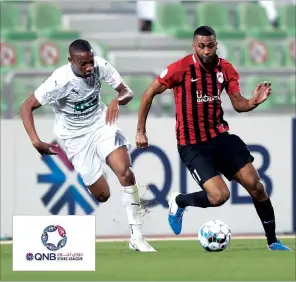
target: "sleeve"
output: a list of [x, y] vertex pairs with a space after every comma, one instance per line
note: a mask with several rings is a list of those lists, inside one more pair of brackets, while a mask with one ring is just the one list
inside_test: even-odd
[[59, 86], [58, 80], [52, 75], [35, 90], [34, 94], [36, 98], [41, 105], [44, 105], [52, 103], [64, 97], [65, 96], [65, 92], [63, 88]]
[[102, 60], [102, 61], [100, 64], [100, 79], [104, 80], [106, 83], [114, 89], [116, 89], [123, 81], [122, 77], [120, 75], [116, 69], [107, 61], [106, 60]]
[[227, 83], [225, 89], [227, 93], [231, 95], [232, 94], [239, 92], [240, 92], [239, 78], [239, 74], [238, 73], [232, 65], [231, 65], [226, 69]]
[[178, 81], [177, 75], [178, 73], [178, 65], [176, 61], [175, 63], [174, 63], [170, 65], [162, 71], [162, 72], [157, 78], [158, 82], [165, 85], [167, 88], [171, 89]]

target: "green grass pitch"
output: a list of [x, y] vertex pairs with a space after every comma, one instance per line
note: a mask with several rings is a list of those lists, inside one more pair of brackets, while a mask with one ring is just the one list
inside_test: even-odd
[[229, 248], [222, 252], [218, 253], [211, 253], [204, 251], [196, 241], [151, 241], [151, 244], [159, 251], [156, 253], [145, 253], [133, 252], [129, 250], [127, 242], [96, 243], [96, 272], [12, 272], [12, 245], [1, 245], [1, 281], [24, 281], [28, 280], [33, 281], [65, 281], [69, 280], [78, 281], [97, 281], [101, 280], [106, 281], [207, 281], [237, 281], [241, 280], [258, 281], [295, 281], [296, 269], [295, 254], [295, 239], [283, 239], [282, 241], [292, 248], [293, 252], [273, 252], [268, 250], [266, 246], [266, 241], [262, 239], [249, 239], [245, 240], [233, 240]]

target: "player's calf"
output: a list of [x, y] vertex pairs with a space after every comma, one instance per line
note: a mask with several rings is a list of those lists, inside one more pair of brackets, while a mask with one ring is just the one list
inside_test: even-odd
[[268, 199], [268, 196], [262, 183], [259, 179], [255, 179], [255, 180], [251, 182], [254, 182], [250, 184], [247, 190], [249, 190], [249, 192], [253, 199], [257, 201], [263, 201]]
[[126, 186], [131, 186], [135, 184], [135, 177], [133, 172], [130, 166], [124, 166], [119, 170], [118, 170], [116, 174], [119, 181], [121, 185], [125, 187]]

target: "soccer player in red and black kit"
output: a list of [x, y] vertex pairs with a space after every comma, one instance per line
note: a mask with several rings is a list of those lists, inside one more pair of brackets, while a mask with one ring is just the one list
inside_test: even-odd
[[138, 148], [145, 148], [149, 145], [146, 133], [146, 121], [154, 96], [163, 92], [167, 89], [173, 89], [176, 107], [176, 132], [179, 154], [182, 160], [196, 181], [203, 189], [198, 192], [187, 194], [171, 193], [169, 200], [169, 223], [173, 231], [177, 235], [181, 233], [184, 209], [188, 206], [204, 208], [221, 206], [229, 199], [230, 195], [227, 185], [220, 176], [220, 172], [230, 181], [234, 179], [246, 189], [253, 199], [255, 208], [263, 225], [267, 239], [269, 250], [291, 250], [277, 239], [275, 231], [275, 217], [273, 207], [255, 168], [252, 163], [254, 159], [246, 145], [238, 136], [229, 133], [229, 126], [223, 118], [223, 110], [221, 106], [221, 94], [224, 88], [229, 96], [234, 109], [238, 112], [247, 112], [253, 110], [267, 99], [271, 92], [271, 84], [264, 82], [257, 85], [251, 99], [244, 98], [240, 93], [239, 76], [232, 64], [216, 55], [217, 44], [215, 31], [211, 27], [201, 26], [194, 31], [193, 42], [194, 53], [183, 58], [167, 67], [148, 88], [143, 96], [139, 111], [136, 141]]

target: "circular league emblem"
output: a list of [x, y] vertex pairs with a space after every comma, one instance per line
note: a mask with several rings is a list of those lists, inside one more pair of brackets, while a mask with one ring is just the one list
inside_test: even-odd
[[[45, 228], [41, 237], [42, 242], [45, 247], [49, 250], [52, 251], [56, 251], [62, 248], [66, 245], [67, 239], [66, 232], [64, 228], [58, 225], [51, 225]], [[52, 243], [48, 243], [48, 233], [51, 232], [56, 232], [56, 230], [61, 238], [61, 239], [56, 245]]]
[[264, 63], [268, 60], [268, 51], [266, 46], [263, 42], [257, 41], [251, 41], [249, 45], [249, 55], [252, 61], [259, 64]]
[[60, 56], [58, 47], [54, 44], [50, 42], [44, 42], [39, 48], [39, 54], [42, 64], [47, 65], [54, 65], [58, 63], [60, 59]]
[[11, 45], [6, 43], [2, 43], [1, 41], [0, 46], [0, 65], [5, 67], [8, 66], [13, 66], [16, 62], [16, 56], [17, 56], [15, 48]]

